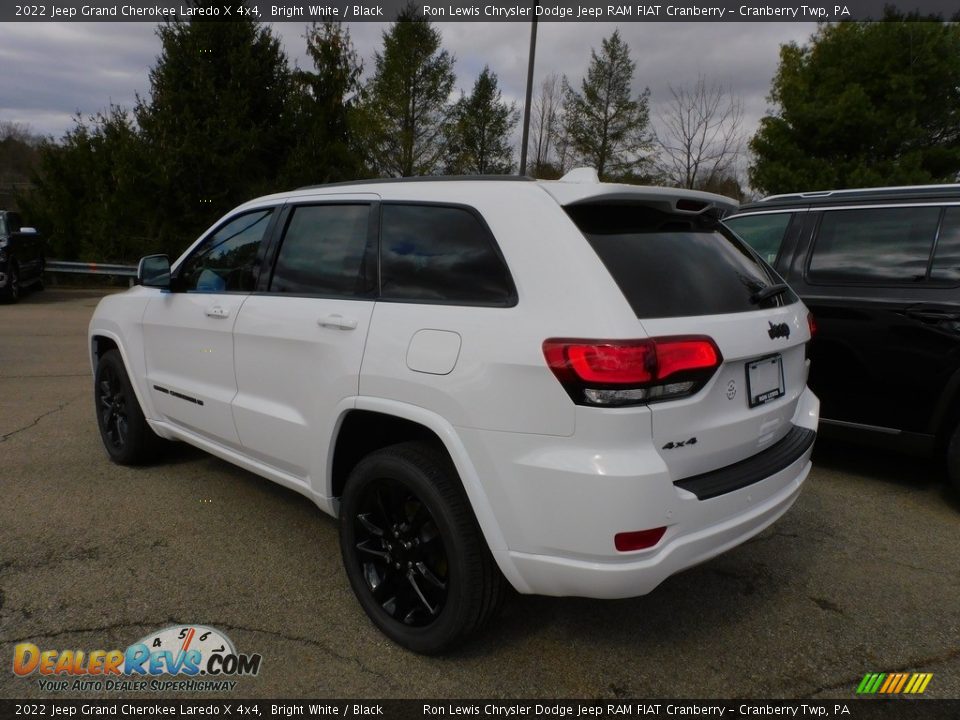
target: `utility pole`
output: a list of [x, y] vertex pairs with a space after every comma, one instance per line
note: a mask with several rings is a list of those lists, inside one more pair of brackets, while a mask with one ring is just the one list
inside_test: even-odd
[[525, 102], [523, 124], [521, 154], [519, 173], [522, 177], [527, 173], [527, 149], [528, 145], [532, 90], [534, 71], [537, 31], [537, 15], [536, 11], [539, 4], [539, 0], [534, 0], [530, 40]]

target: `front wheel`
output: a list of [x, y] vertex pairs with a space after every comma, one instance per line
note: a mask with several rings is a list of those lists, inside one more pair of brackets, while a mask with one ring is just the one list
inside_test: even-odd
[[119, 350], [109, 350], [100, 357], [95, 373], [94, 395], [98, 426], [104, 446], [112, 461], [122, 465], [134, 465], [146, 463], [154, 458], [159, 444], [159, 439], [150, 428], [146, 421], [128, 376]]
[[21, 292], [19, 270], [15, 263], [10, 262], [6, 289], [4, 293], [4, 299], [11, 303], [16, 303], [20, 300]]
[[340, 515], [341, 552], [348, 579], [361, 605], [376, 626], [396, 643], [421, 654], [437, 654], [459, 643], [489, 620], [501, 602], [505, 582], [490, 554], [452, 464], [443, 454], [421, 443], [405, 443], [375, 451], [362, 460], [350, 474], [343, 494]]

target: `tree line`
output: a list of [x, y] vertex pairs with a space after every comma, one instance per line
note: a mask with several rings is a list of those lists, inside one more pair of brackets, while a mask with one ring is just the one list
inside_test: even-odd
[[[20, 126], [0, 126], [0, 169], [8, 155], [17, 159], [17, 199], [26, 220], [47, 234], [50, 257], [129, 262], [148, 252], [180, 253], [202, 230], [228, 209], [256, 195], [308, 185], [371, 177], [454, 174], [502, 174], [516, 172], [513, 142], [520, 109], [503, 99], [496, 72], [485, 66], [467, 92], [456, 92], [455, 58], [442, 47], [440, 32], [410, 6], [384, 33], [367, 74], [346, 27], [336, 22], [312, 24], [305, 33], [308, 69], [292, 68], [271, 28], [256, 22], [169, 22], [157, 28], [162, 50], [149, 75], [149, 91], [130, 109], [113, 106], [90, 118], [76, 117], [74, 127], [58, 140], [34, 138]], [[960, 44], [957, 25], [919, 17], [890, 15], [884, 23], [821, 24], [808, 45], [785, 44], [769, 98], [771, 109], [750, 141], [749, 183], [759, 193], [868, 185], [954, 181], [960, 168]], [[542, 81], [532, 104], [527, 174], [552, 179], [581, 164], [595, 167], [603, 180], [700, 188], [741, 197], [741, 167], [747, 141], [742, 132], [743, 105], [730, 88], [701, 77], [690, 87], [670, 86], [670, 99], [652, 122], [649, 89], [632, 93], [637, 66], [618, 31], [592, 50], [585, 75], [577, 81], [554, 74]]]

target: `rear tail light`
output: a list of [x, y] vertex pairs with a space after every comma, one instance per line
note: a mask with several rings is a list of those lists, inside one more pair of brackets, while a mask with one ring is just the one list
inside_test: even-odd
[[576, 404], [595, 406], [625, 406], [689, 396], [700, 390], [722, 363], [721, 354], [713, 340], [705, 336], [678, 336], [640, 340], [616, 341], [568, 339], [548, 339], [543, 344], [543, 351], [548, 365]]
[[804, 345], [804, 354], [805, 360], [810, 360], [811, 354], [810, 344], [817, 332], [817, 327], [815, 318], [812, 313], [808, 312], [807, 318], [810, 338]]

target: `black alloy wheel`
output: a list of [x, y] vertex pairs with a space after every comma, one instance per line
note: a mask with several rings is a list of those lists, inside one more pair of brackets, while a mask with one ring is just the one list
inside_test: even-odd
[[146, 421], [128, 376], [120, 353], [116, 350], [109, 350], [102, 355], [97, 364], [94, 382], [94, 397], [98, 426], [103, 444], [112, 461], [123, 465], [136, 465], [151, 461], [159, 448], [159, 440]]
[[100, 375], [97, 391], [98, 408], [100, 425], [104, 440], [114, 451], [121, 452], [126, 445], [129, 429], [129, 422], [125, 390], [117, 370], [114, 366], [108, 364]]
[[355, 544], [367, 588], [387, 615], [407, 626], [422, 627], [434, 621], [446, 604], [449, 567], [446, 549], [435, 521], [429, 510], [408, 486], [392, 478], [380, 478], [366, 484], [355, 518]]
[[440, 447], [410, 442], [387, 447], [369, 454], [356, 465], [346, 483], [340, 509], [340, 544], [346, 574], [361, 605], [374, 624], [393, 641], [421, 654], [436, 654], [455, 646], [487, 622], [500, 606], [506, 584], [489, 551], [453, 465]]

